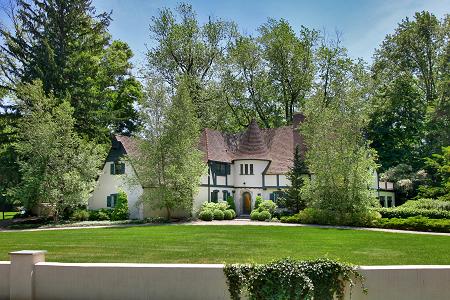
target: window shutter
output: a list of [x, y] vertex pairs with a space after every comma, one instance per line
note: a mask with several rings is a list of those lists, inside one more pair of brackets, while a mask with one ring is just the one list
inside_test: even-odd
[[275, 197], [274, 193], [270, 193], [270, 200], [274, 201], [275, 199]]
[[121, 163], [120, 166], [121, 164], [121, 174], [125, 174], [125, 163]]
[[115, 175], [115, 164], [113, 163], [111, 163], [110, 168], [110, 173], [111, 175]]
[[250, 174], [253, 175], [253, 164], [250, 164]]
[[107, 196], [107, 207], [111, 207], [111, 196]]

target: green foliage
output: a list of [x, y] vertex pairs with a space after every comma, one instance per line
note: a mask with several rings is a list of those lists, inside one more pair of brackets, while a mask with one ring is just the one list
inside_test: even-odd
[[215, 209], [213, 212], [214, 220], [223, 220], [224, 218], [224, 211], [223, 211], [219, 209]]
[[112, 211], [109, 209], [101, 209], [99, 210], [90, 210], [89, 213], [89, 221], [109, 221]]
[[286, 190], [283, 197], [280, 200], [282, 206], [289, 210], [293, 212], [297, 212], [305, 208], [306, 204], [305, 200], [301, 197], [301, 190], [304, 185], [305, 180], [305, 176], [308, 176], [309, 172], [304, 160], [302, 156], [301, 150], [298, 145], [295, 149], [294, 156], [293, 165], [290, 169], [287, 178], [291, 184]]
[[260, 212], [258, 216], [258, 220], [261, 221], [266, 221], [271, 220], [272, 216], [270, 212], [266, 210], [264, 210]]
[[253, 210], [250, 214], [250, 219], [252, 220], [256, 220], [257, 222], [260, 218], [260, 212], [257, 210]]
[[[194, 110], [193, 104], [187, 86], [187, 79], [178, 84], [177, 94], [173, 97], [170, 106], [155, 106], [153, 97], [147, 98], [143, 104], [143, 112], [149, 114], [145, 119], [142, 133], [143, 139], [137, 141], [140, 155], [130, 158], [138, 174], [140, 183], [153, 188], [145, 189], [141, 199], [156, 208], [165, 209], [169, 219], [174, 209], [181, 209], [192, 212], [193, 198], [198, 189], [198, 183], [206, 167], [202, 159], [203, 155], [197, 148], [200, 132], [200, 128]], [[166, 100], [163, 92], [155, 95], [163, 98], [158, 100], [162, 103]]]
[[225, 221], [226, 220], [232, 220], [233, 218], [233, 214], [234, 210], [228, 209], [230, 210], [225, 210], [223, 213]]
[[419, 196], [426, 197], [437, 198], [443, 200], [450, 201], [450, 146], [442, 147], [442, 154], [435, 153], [430, 157], [425, 159], [425, 169], [427, 173], [426, 177], [425, 184], [419, 187]]
[[[379, 94], [383, 94], [386, 89], [391, 90], [386, 95], [388, 103], [398, 103], [399, 109], [404, 106], [407, 110], [398, 110], [392, 107], [387, 109], [386, 114], [379, 115], [377, 123], [388, 121], [380, 130], [388, 129], [384, 138], [386, 144], [377, 145], [381, 155], [388, 159], [388, 163], [394, 165], [410, 161], [410, 154], [406, 152], [411, 150], [414, 156], [418, 149], [422, 158], [438, 151], [440, 147], [447, 146], [450, 139], [450, 102], [448, 84], [448, 34], [450, 25], [448, 15], [441, 20], [428, 11], [416, 12], [413, 18], [405, 18], [398, 25], [393, 34], [388, 34], [374, 56], [373, 70], [375, 81], [375, 88]], [[391, 112], [399, 111], [403, 116], [399, 115], [398, 120], [393, 123]], [[405, 85], [396, 84], [406, 79], [410, 82]], [[397, 85], [398, 91], [390, 89], [393, 84]], [[404, 136], [398, 139], [396, 134], [400, 134], [404, 130]], [[393, 145], [388, 144], [393, 132]], [[390, 149], [394, 157], [389, 157]], [[416, 97], [419, 90], [420, 99]], [[410, 106], [416, 102], [416, 107]]]
[[403, 204], [400, 208], [404, 208], [423, 209], [434, 209], [441, 210], [450, 211], [450, 202], [448, 201], [443, 201], [432, 199], [417, 199], [415, 200], [410, 200]]
[[26, 84], [18, 87], [17, 92], [23, 106], [23, 115], [18, 126], [19, 141], [14, 145], [19, 156], [18, 160], [22, 177], [21, 183], [13, 191], [16, 197], [29, 209], [38, 204], [43, 203], [49, 206], [50, 211], [56, 222], [64, 211], [88, 204], [87, 200], [92, 189], [95, 184], [95, 179], [98, 174], [98, 169], [104, 156], [104, 149], [100, 146], [89, 143], [84, 140], [75, 132], [74, 127], [75, 120], [72, 116], [73, 110], [68, 102], [58, 103], [54, 97], [45, 96], [41, 83], [37, 82], [33, 84]]
[[416, 170], [422, 163], [422, 142], [425, 132], [425, 122], [426, 102], [420, 89], [417, 85], [417, 80], [410, 74], [402, 74], [393, 81], [379, 87], [373, 99], [372, 112], [370, 116], [371, 120], [368, 126], [368, 137], [372, 142], [371, 146], [376, 149], [382, 166], [382, 170], [386, 170], [399, 164], [405, 164], [412, 165]]
[[74, 211], [71, 217], [71, 220], [78, 221], [87, 221], [90, 219], [90, 215], [89, 211], [85, 210], [78, 209]]
[[318, 224], [325, 225], [334, 225], [357, 226], [370, 226], [377, 220], [381, 218], [381, 216], [378, 212], [374, 211], [365, 211], [361, 212], [345, 213], [337, 215], [335, 212], [322, 210], [311, 208], [307, 208], [292, 216], [287, 216], [281, 217], [281, 222], [286, 223]]
[[262, 200], [258, 206], [256, 208], [256, 203], [255, 206], [255, 210], [257, 210], [260, 212], [266, 211], [272, 214], [276, 211], [277, 207], [277, 205], [271, 200]]
[[242, 292], [248, 292], [249, 299], [319, 299], [324, 300], [343, 299], [344, 295], [344, 288], [347, 283], [353, 286], [353, 278], [362, 282], [362, 276], [357, 272], [355, 268], [344, 264], [325, 259], [321, 259], [313, 261], [297, 261], [290, 259], [284, 259], [263, 265], [239, 264], [226, 265], [224, 269], [231, 298], [234, 300], [240, 300]]
[[212, 210], [204, 209], [206, 210], [202, 210], [199, 214], [199, 218], [204, 221], [212, 221], [214, 217], [213, 211]]
[[356, 79], [349, 81], [345, 80], [335, 87], [339, 89], [333, 97], [329, 93], [324, 102], [319, 99], [307, 101], [305, 112], [306, 120], [302, 125], [300, 129], [308, 149], [306, 153], [306, 163], [310, 172], [314, 174], [312, 179], [306, 178], [301, 193], [302, 198], [306, 200], [307, 206], [326, 211], [333, 211], [338, 215], [342, 214], [364, 212], [372, 205], [375, 199], [370, 187], [373, 183], [373, 173], [377, 166], [374, 161], [376, 154], [369, 146], [362, 133], [367, 121], [368, 106], [364, 93], [364, 88], [358, 85], [365, 85], [366, 75], [360, 64], [352, 64], [353, 73]]
[[112, 212], [110, 217], [111, 221], [127, 220], [129, 217], [127, 194], [123, 191], [119, 191], [117, 199], [117, 203]]
[[406, 230], [424, 231], [441, 232], [450, 232], [450, 219], [432, 219], [427, 217], [421, 216], [414, 216], [416, 217], [400, 218], [384, 218], [377, 221], [374, 225], [375, 227], [395, 229]]
[[413, 208], [401, 206], [396, 208], [380, 208], [374, 209], [381, 214], [383, 218], [406, 218], [419, 216], [431, 218], [436, 219], [450, 219], [450, 211], [446, 210], [435, 209]]
[[236, 211], [236, 204], [235, 206], [234, 198], [232, 196], [228, 196], [227, 198], [227, 202], [231, 210], [232, 209], [235, 213]]
[[405, 164], [399, 164], [392, 167], [385, 171], [381, 176], [382, 181], [394, 182], [394, 189], [396, 196], [396, 203], [400, 204], [406, 200], [415, 197], [417, 194], [417, 189], [420, 184], [423, 183], [426, 174], [422, 171], [414, 172], [412, 166]]
[[93, 140], [105, 142], [109, 139], [110, 128], [117, 132], [129, 132], [135, 129], [137, 115], [133, 105], [136, 99], [141, 97], [141, 85], [131, 74], [131, 59], [132, 53], [128, 45], [120, 41], [111, 41], [111, 37], [107, 31], [111, 19], [109, 13], [97, 14], [90, 0], [57, 1], [37, 0], [24, 1], [20, 0], [11, 16], [11, 23], [16, 25], [11, 31], [4, 27], [0, 28], [0, 35], [6, 43], [0, 52], [0, 56], [5, 62], [0, 78], [6, 81], [7, 86], [13, 90], [16, 83], [30, 83], [36, 80], [41, 80], [46, 95], [53, 93], [60, 103], [67, 100], [74, 109], [73, 115], [77, 132]]
[[255, 201], [254, 208], [257, 209], [260, 205], [263, 200], [262, 196], [256, 196]]

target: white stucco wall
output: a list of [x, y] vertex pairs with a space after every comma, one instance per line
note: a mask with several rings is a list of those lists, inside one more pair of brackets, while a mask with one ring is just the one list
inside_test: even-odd
[[[255, 187], [262, 187], [262, 174], [268, 165], [269, 161], [257, 160], [235, 160], [234, 163], [234, 183], [235, 187], [246, 187], [250, 188]], [[242, 164], [249, 164], [247, 165], [253, 164], [254, 175], [240, 175], [240, 165]]]
[[107, 208], [107, 196], [117, 193], [122, 190], [127, 194], [130, 218], [135, 219], [143, 219], [143, 206], [139, 202], [139, 198], [143, 191], [141, 185], [137, 183], [131, 183], [130, 177], [135, 177], [135, 173], [134, 170], [128, 162], [125, 162], [125, 175], [110, 175], [110, 165], [114, 162], [106, 162], [101, 174], [98, 179], [95, 189], [88, 203], [89, 209], [96, 209]]

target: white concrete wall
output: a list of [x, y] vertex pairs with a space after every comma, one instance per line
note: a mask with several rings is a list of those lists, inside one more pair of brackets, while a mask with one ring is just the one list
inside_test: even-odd
[[[229, 299], [225, 276], [223, 272], [223, 265], [215, 264], [132, 264], [110, 263], [59, 263], [45, 262], [45, 257], [42, 251], [20, 251], [11, 255], [11, 262], [0, 262], [0, 299], [22, 300], [59, 299], [216, 299]], [[450, 299], [450, 265], [444, 266], [374, 266], [360, 267], [358, 272], [365, 277], [364, 285], [368, 290], [368, 294], [364, 294], [359, 283], [354, 287], [350, 295], [350, 289], [346, 288], [345, 299], [362, 300], [441, 300]], [[23, 287], [30, 287], [25, 292]], [[36, 259], [37, 253], [40, 258]]]
[[10, 262], [8, 261], [0, 261], [0, 300], [8, 299], [9, 300], [10, 298], [10, 286], [9, 282], [10, 278]]
[[144, 216], [143, 207], [139, 200], [139, 198], [143, 191], [141, 185], [136, 182], [131, 181], [129, 177], [135, 178], [135, 173], [130, 163], [125, 162], [125, 175], [110, 175], [110, 165], [114, 162], [107, 162], [104, 167], [100, 175], [93, 193], [88, 203], [89, 209], [96, 209], [107, 208], [107, 196], [117, 193], [122, 190], [127, 194], [130, 218], [135, 219], [142, 219]]
[[182, 265], [132, 264], [76, 264], [40, 263], [35, 266], [35, 290], [36, 300], [43, 299], [49, 300], [54, 299], [108, 299], [112, 300], [133, 299], [159, 299], [163, 300], [192, 299], [229, 299], [225, 276], [221, 265]]

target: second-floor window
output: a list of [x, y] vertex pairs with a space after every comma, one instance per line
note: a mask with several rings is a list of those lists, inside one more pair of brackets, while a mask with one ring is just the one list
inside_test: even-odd
[[111, 175], [118, 175], [125, 174], [125, 163], [123, 163], [119, 161], [116, 161], [111, 164], [111, 169], [110, 171]]
[[253, 175], [254, 173], [253, 168], [253, 164], [240, 164], [240, 174], [243, 175]]

